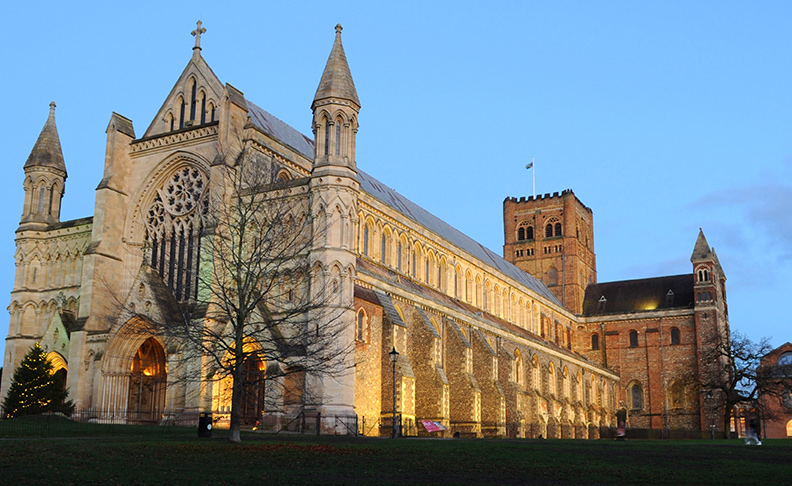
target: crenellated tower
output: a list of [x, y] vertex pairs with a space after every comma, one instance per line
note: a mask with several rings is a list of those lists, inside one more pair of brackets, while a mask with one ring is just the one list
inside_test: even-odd
[[23, 212], [20, 222], [20, 230], [33, 229], [43, 229], [51, 224], [59, 222], [60, 218], [61, 200], [65, 190], [65, 182], [67, 174], [58, 133], [55, 121], [55, 103], [51, 101], [49, 116], [24, 166], [25, 176], [24, 186], [25, 196]]
[[504, 258], [535, 277], [541, 279], [553, 292], [562, 304], [576, 314], [581, 313], [586, 286], [597, 282], [596, 261], [594, 250], [593, 212], [578, 199], [572, 190], [565, 190], [560, 193], [547, 194], [534, 197], [508, 198], [504, 199]]
[[[337, 346], [350, 346], [354, 339], [354, 279], [356, 259], [357, 203], [359, 188], [355, 158], [355, 141], [360, 104], [341, 41], [341, 26], [337, 24], [335, 40], [312, 104], [313, 130], [315, 134], [314, 157], [311, 173], [311, 205], [314, 218], [314, 247], [310, 253], [317, 291], [325, 295], [327, 306], [320, 319], [339, 319], [347, 324]], [[321, 396], [321, 410], [324, 415], [354, 416], [354, 375], [348, 374], [333, 380], [325, 380], [318, 391]]]

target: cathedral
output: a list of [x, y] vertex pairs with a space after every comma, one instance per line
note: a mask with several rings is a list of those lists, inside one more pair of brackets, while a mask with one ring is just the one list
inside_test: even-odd
[[[247, 99], [241, 90], [219, 80], [202, 56], [200, 21], [191, 58], [146, 130], [137, 136], [133, 121], [113, 112], [107, 127], [106, 155], [92, 217], [62, 222], [59, 215], [68, 172], [55, 123], [55, 103], [24, 166], [24, 206], [16, 237], [16, 268], [0, 396], [6, 396], [14, 369], [33, 344], [39, 341], [65, 381], [77, 411], [94, 421], [195, 424], [200, 413], [210, 412], [220, 425], [229, 418], [228, 380], [199, 357], [185, 366], [179, 346], [140, 322], [184, 320], [185, 309], [194, 309], [189, 320], [197, 326], [225, 325], [214, 315], [194, 311], [202, 293], [199, 276], [216, 276], [207, 254], [208, 193], [238, 171], [241, 153], [266, 167], [269, 180], [250, 189], [273, 199], [287, 195], [308, 214], [314, 233], [304, 254], [333, 297], [327, 302], [343, 325], [336, 346], [350, 350], [348, 370], [331, 377], [281, 373], [263, 350], [248, 371], [254, 378], [244, 401], [243, 420], [268, 431], [311, 426], [330, 433], [389, 435], [398, 426], [404, 435], [486, 437], [596, 438], [616, 426], [619, 413], [631, 428], [700, 431], [723, 425], [711, 415], [721, 401], [696, 385], [717, 369], [702, 359], [702, 346], [729, 333], [724, 272], [701, 231], [694, 245], [691, 274], [607, 283], [597, 283], [593, 214], [570, 190], [536, 197], [504, 199], [504, 256], [494, 253], [363, 171], [354, 159], [360, 102], [342, 44], [340, 24], [311, 105], [313, 134], [307, 137]], [[184, 379], [188, 368], [205, 370], [197, 381]], [[264, 349], [254, 338], [244, 345]]]

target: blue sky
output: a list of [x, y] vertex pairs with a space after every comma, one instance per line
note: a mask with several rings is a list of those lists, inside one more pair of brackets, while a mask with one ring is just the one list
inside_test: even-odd
[[[792, 339], [784, 299], [792, 297], [792, 242], [792, 58], [792, 2], [702, 2], [236, 2], [232, 8], [215, 2], [13, 2], [0, 8], [4, 24], [0, 32], [0, 89], [5, 95], [0, 134], [6, 172], [0, 187], [0, 225], [7, 237], [0, 240], [0, 293], [8, 304], [14, 273], [14, 233], [23, 207], [23, 165], [46, 119], [50, 100], [57, 102], [56, 118], [69, 175], [61, 220], [93, 215], [94, 191], [102, 176], [106, 127], [113, 111], [132, 119], [138, 136], [142, 135], [192, 54], [194, 22], [204, 21], [203, 55], [220, 79], [243, 91], [247, 98], [304, 133], [310, 133], [310, 106], [339, 22], [344, 26], [343, 41], [362, 106], [357, 151], [359, 167], [495, 251], [502, 253], [502, 202], [505, 197], [531, 195], [531, 174], [523, 167], [535, 156], [538, 194], [571, 188], [595, 214], [595, 244], [600, 282], [693, 272], [689, 259], [700, 226], [726, 269], [731, 326], [755, 340], [768, 336], [776, 346]], [[0, 335], [7, 335], [8, 313], [0, 316]]]

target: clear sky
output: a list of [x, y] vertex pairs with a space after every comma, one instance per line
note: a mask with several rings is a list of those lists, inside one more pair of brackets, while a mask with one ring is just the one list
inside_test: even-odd
[[[194, 22], [204, 21], [203, 56], [221, 80], [243, 91], [247, 98], [302, 132], [310, 135], [311, 103], [333, 41], [335, 23], [342, 23], [344, 46], [362, 105], [357, 143], [358, 166], [496, 252], [503, 253], [502, 203], [505, 197], [532, 195], [531, 174], [523, 167], [535, 156], [538, 194], [571, 188], [594, 213], [599, 282], [693, 272], [689, 260], [700, 226], [726, 271], [731, 326], [755, 340], [768, 336], [776, 346], [792, 340], [785, 301], [792, 293], [792, 162], [792, 27], [792, 2], [667, 1], [661, 2], [471, 2], [457, 1], [341, 2], [206, 2], [8, 2], [0, 8], [0, 92], [4, 93], [0, 135], [5, 171], [1, 186], [0, 293], [8, 304], [14, 276], [14, 232], [22, 212], [24, 164], [47, 117], [50, 100], [57, 102], [56, 118], [68, 173], [61, 220], [93, 215], [94, 191], [102, 177], [107, 124], [113, 111], [132, 119], [138, 136], [142, 135], [192, 55]], [[0, 317], [0, 335], [7, 336], [8, 313]]]

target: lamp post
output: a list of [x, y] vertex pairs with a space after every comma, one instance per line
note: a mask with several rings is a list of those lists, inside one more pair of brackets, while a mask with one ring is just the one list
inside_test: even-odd
[[396, 420], [396, 363], [398, 359], [399, 354], [393, 346], [393, 350], [389, 353], [392, 364], [393, 380], [393, 400], [392, 423], [392, 438], [394, 439], [398, 437], [398, 432]]
[[711, 439], [714, 440], [715, 436], [715, 428], [713, 412], [712, 392], [710, 389], [707, 393], [707, 396], [709, 404], [709, 411], [711, 426], [710, 424], [711, 434]]

